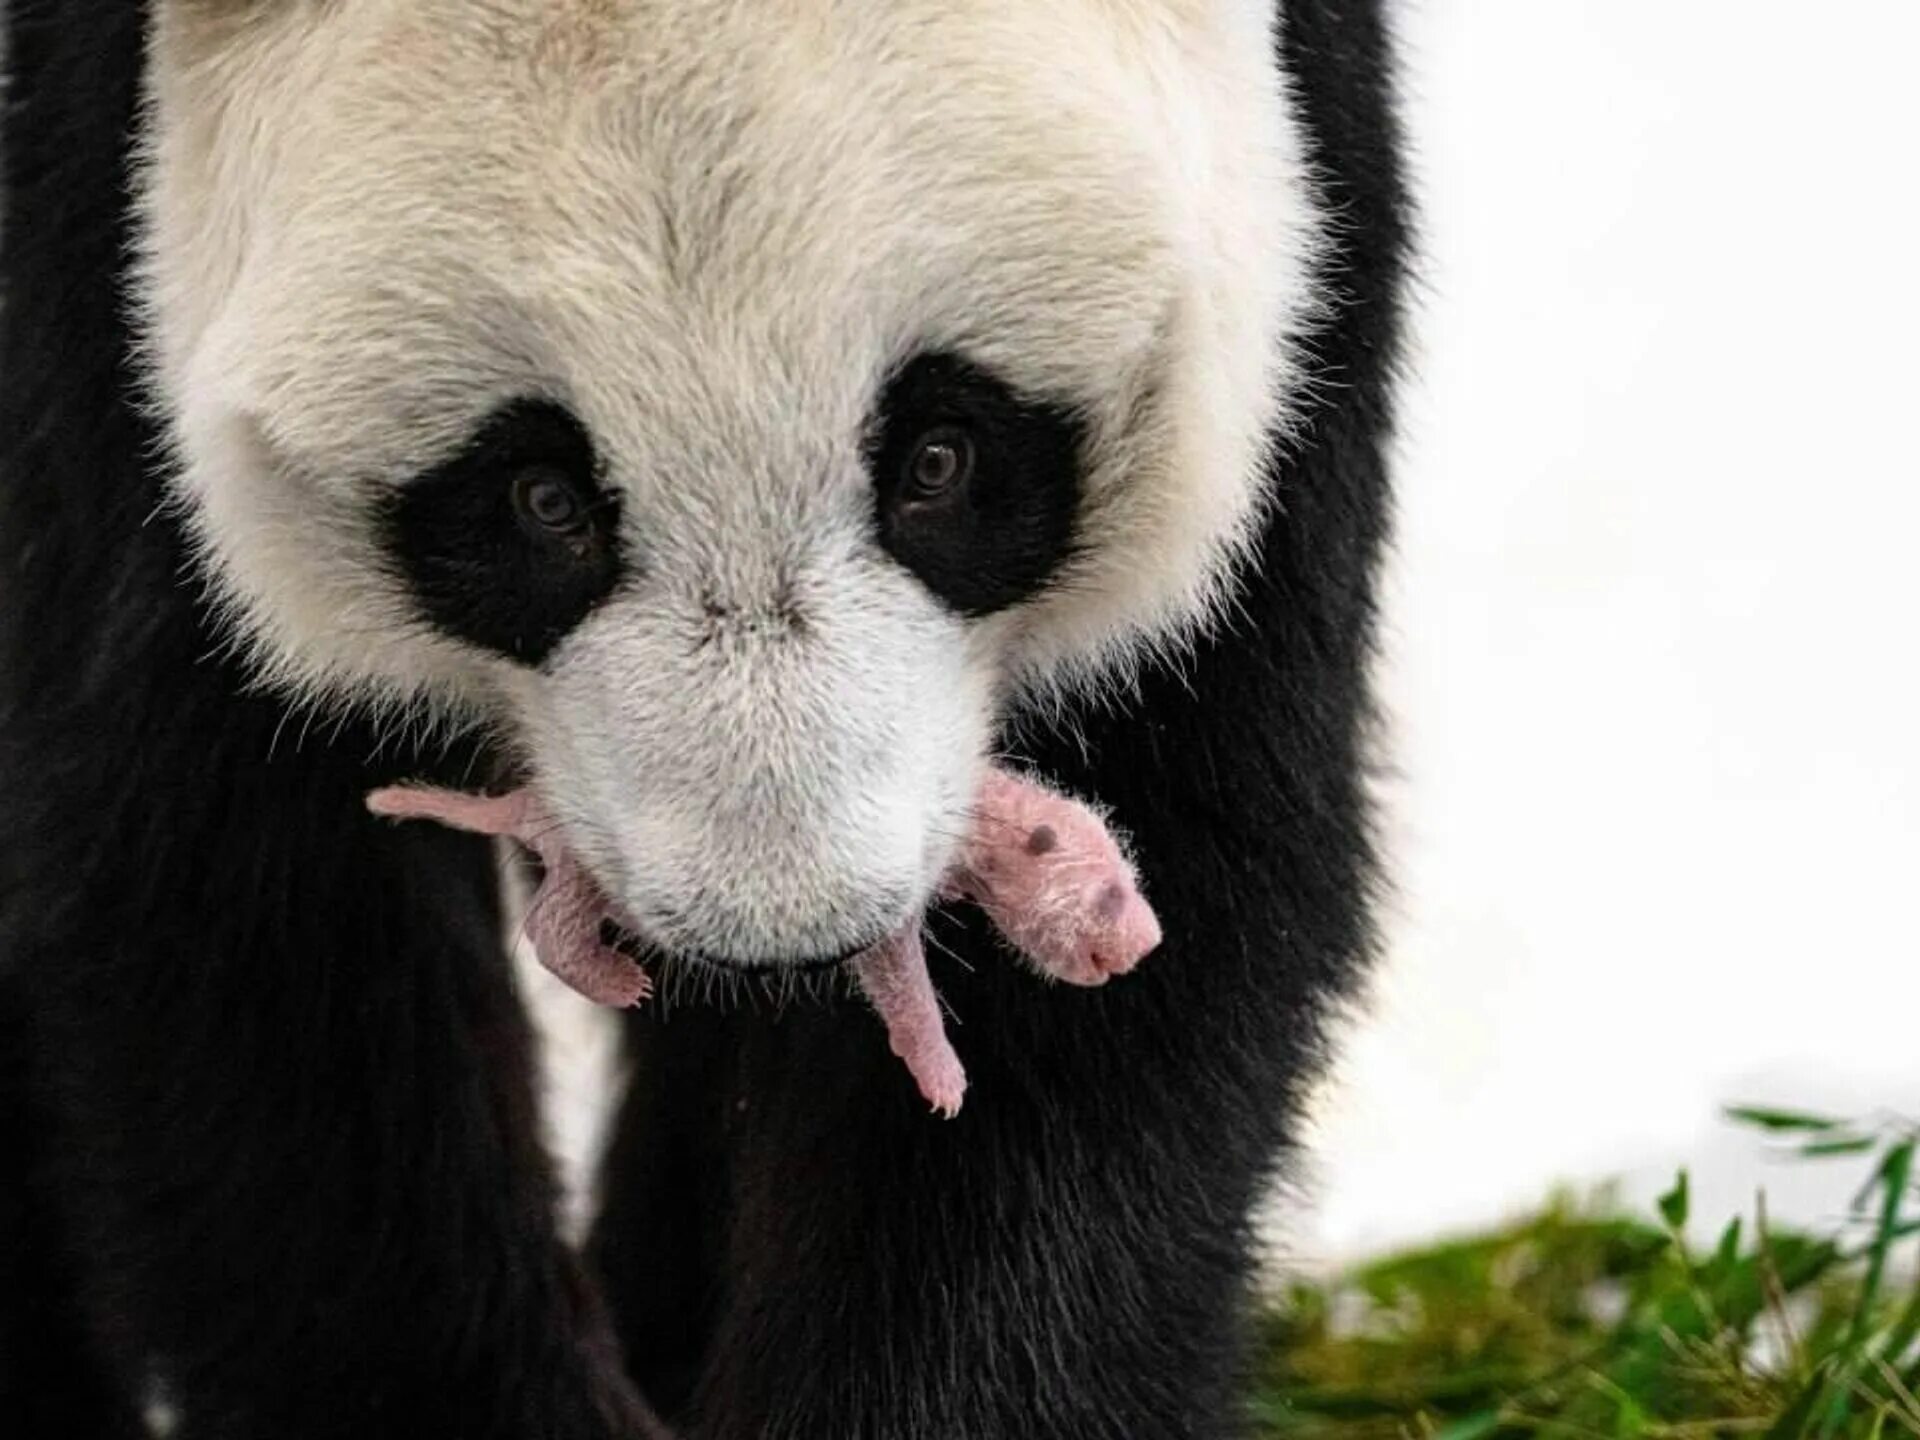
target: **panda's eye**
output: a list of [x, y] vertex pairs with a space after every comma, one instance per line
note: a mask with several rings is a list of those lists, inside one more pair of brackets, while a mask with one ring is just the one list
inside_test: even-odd
[[925, 433], [915, 444], [908, 460], [905, 481], [907, 498], [915, 500], [935, 500], [964, 487], [971, 477], [975, 461], [973, 441], [960, 427], [950, 424], [937, 427]]
[[1068, 407], [1016, 393], [998, 378], [956, 356], [932, 352], [916, 358], [894, 375], [881, 395], [866, 454], [874, 484], [875, 517], [880, 547], [949, 607], [968, 617], [985, 615], [1027, 599], [1042, 589], [1071, 553], [1080, 495], [1081, 421]]
[[587, 505], [564, 473], [552, 465], [534, 464], [519, 468], [512, 478], [512, 493], [516, 512], [524, 523], [535, 531], [564, 536], [578, 534], [588, 522]]
[[395, 488], [385, 508], [385, 538], [391, 556], [424, 618], [444, 633], [527, 664], [539, 664], [619, 583], [625, 568], [619, 540], [618, 493], [601, 489], [599, 466], [589, 432], [570, 411], [547, 400], [519, 400], [504, 405], [484, 420], [463, 448], [439, 465]]

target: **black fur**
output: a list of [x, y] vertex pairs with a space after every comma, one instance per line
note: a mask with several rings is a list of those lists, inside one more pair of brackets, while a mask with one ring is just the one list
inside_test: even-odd
[[[597, 485], [598, 466], [591, 439], [575, 416], [552, 402], [518, 401], [496, 411], [455, 457], [390, 492], [385, 508], [384, 545], [426, 617], [446, 633], [525, 663], [538, 664], [618, 584], [622, 573], [617, 497]], [[578, 523], [557, 532], [527, 513], [519, 482], [535, 476], [573, 496]]]
[[[0, 324], [0, 770], [0, 1126], [0, 1431], [81, 1437], [134, 1434], [128, 1397], [150, 1366], [166, 1375], [192, 1440], [208, 1437], [576, 1437], [643, 1433], [644, 1420], [604, 1351], [594, 1298], [553, 1238], [546, 1170], [531, 1135], [524, 1034], [491, 933], [492, 888], [481, 847], [460, 837], [368, 823], [359, 794], [384, 775], [433, 773], [432, 757], [375, 747], [356, 726], [274, 744], [285, 717], [216, 658], [146, 457], [151, 440], [130, 405], [117, 276], [140, 14], [124, 0], [14, 0]], [[1275, 462], [1284, 492], [1238, 621], [1180, 672], [1154, 672], [1127, 706], [1075, 717], [1086, 743], [1037, 728], [1010, 741], [1047, 774], [1110, 805], [1135, 840], [1168, 943], [1138, 974], [1095, 994], [1042, 986], [1005, 961], [973, 917], [949, 916], [938, 938], [967, 965], [935, 959], [974, 1085], [958, 1121], [931, 1121], [861, 1007], [634, 1018], [637, 1077], [609, 1163], [609, 1199], [590, 1252], [637, 1378], [686, 1435], [711, 1440], [1219, 1440], [1235, 1433], [1251, 1207], [1284, 1150], [1328, 1011], [1369, 955], [1370, 854], [1362, 786], [1374, 570], [1387, 519], [1383, 457], [1404, 248], [1404, 213], [1379, 4], [1291, 0], [1283, 44], [1339, 231], [1333, 264], [1341, 302], [1317, 342], [1326, 397], [1294, 451]]]
[[631, 1435], [643, 1422], [588, 1289], [554, 1234], [550, 1177], [534, 1137], [526, 1030], [498, 944], [491, 864], [479, 841], [369, 820], [361, 797], [378, 777], [432, 773], [429, 757], [394, 751], [372, 764], [373, 736], [351, 724], [297, 746], [277, 705], [241, 694], [242, 676], [219, 660], [183, 570], [180, 535], [158, 511], [149, 435], [131, 405], [117, 277], [125, 251], [124, 183], [142, 17], [130, 4], [46, 0], [11, 7], [0, 404], [0, 708], [0, 962], [6, 1129], [31, 1132], [0, 1166], [1, 1266], [26, 1282], [1, 1287], [0, 1432], [80, 1439], [127, 1432], [131, 1398], [155, 1370], [183, 1408], [184, 1436], [370, 1439]]
[[[930, 354], [914, 358], [885, 388], [869, 453], [879, 537], [884, 549], [957, 613], [973, 616], [990, 614], [1035, 594], [1069, 556], [1080, 497], [1079, 458], [1084, 429], [1071, 410], [1015, 395], [1002, 381], [953, 355]], [[959, 481], [937, 496], [917, 493], [912, 469], [916, 446], [931, 434], [966, 448], [968, 464]]]

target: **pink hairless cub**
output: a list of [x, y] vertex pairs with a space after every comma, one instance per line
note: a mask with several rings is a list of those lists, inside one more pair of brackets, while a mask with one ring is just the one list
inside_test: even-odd
[[[994, 769], [981, 787], [969, 829], [942, 887], [945, 894], [977, 903], [1005, 938], [1042, 971], [1072, 984], [1092, 986], [1129, 971], [1161, 942], [1161, 927], [1140, 892], [1134, 870], [1099, 817], [1085, 805], [1010, 772]], [[565, 845], [561, 829], [529, 789], [491, 798], [424, 787], [391, 787], [369, 795], [369, 808], [385, 817], [429, 819], [464, 830], [515, 839], [539, 855], [547, 873], [529, 908], [528, 935], [542, 964], [570, 986], [596, 1002], [617, 1006], [634, 1005], [650, 993], [650, 980], [636, 962], [601, 941], [601, 924], [619, 915]], [[946, 1035], [917, 920], [853, 960], [853, 972], [926, 1100], [944, 1115], [957, 1114], [966, 1086], [965, 1073]]]
[[601, 922], [615, 915], [608, 901], [563, 843], [561, 831], [530, 790], [523, 789], [493, 798], [427, 787], [399, 786], [374, 791], [368, 798], [369, 810], [386, 817], [431, 819], [457, 829], [516, 840], [539, 857], [546, 874], [529, 907], [525, 928], [540, 963], [571, 988], [596, 1003], [623, 1008], [637, 1004], [651, 993], [651, 979], [634, 960], [602, 943]]
[[948, 891], [978, 903], [1005, 938], [1044, 971], [1071, 984], [1092, 986], [1129, 971], [1161, 943], [1159, 921], [1140, 893], [1135, 873], [1102, 820], [1087, 806], [1009, 771], [991, 770], [980, 792], [973, 823], [947, 879]]
[[[1086, 806], [1033, 781], [996, 768], [983, 784], [967, 835], [945, 880], [945, 892], [978, 903], [1003, 936], [1042, 971], [1074, 985], [1095, 986], [1132, 969], [1162, 941], [1158, 920], [1140, 892], [1135, 873], [1101, 819]], [[854, 960], [861, 988], [885, 1022], [893, 1052], [905, 1062], [926, 1101], [945, 1116], [956, 1115], [965, 1091], [965, 1073], [948, 1039], [925, 961], [918, 923]]]

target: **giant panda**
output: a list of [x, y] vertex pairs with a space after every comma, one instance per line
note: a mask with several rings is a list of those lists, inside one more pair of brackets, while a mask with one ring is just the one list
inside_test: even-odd
[[[302, 1437], [1082, 1440], [1236, 1435], [1256, 1204], [1287, 1158], [1303, 1091], [1371, 954], [1367, 688], [1407, 225], [1382, 6], [1299, 0], [15, 0], [8, 8], [0, 441], [0, 1428], [33, 1436]], [[930, 1119], [835, 967], [927, 906], [984, 766], [1009, 763], [1092, 799], [1129, 837], [1167, 938], [1138, 973], [1092, 993], [1050, 987], [1007, 963], [977, 913], [934, 905], [935, 974], [974, 1086], [957, 1120]], [[572, 847], [661, 958], [667, 996], [625, 1018], [629, 1075], [585, 1245], [560, 1240], [493, 855], [482, 840], [373, 820], [362, 797], [389, 780], [540, 785]]]

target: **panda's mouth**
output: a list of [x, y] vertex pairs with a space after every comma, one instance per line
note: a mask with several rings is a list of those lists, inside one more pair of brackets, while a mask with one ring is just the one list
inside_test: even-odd
[[846, 967], [888, 938], [880, 933], [832, 954], [743, 960], [661, 942], [631, 920], [569, 844], [564, 830], [531, 787], [521, 784], [499, 795], [480, 795], [422, 786], [390, 787], [369, 796], [370, 809], [390, 817], [431, 819], [454, 827], [514, 841], [538, 860], [542, 875], [527, 909], [526, 930], [541, 963], [588, 999], [619, 1007], [637, 1004], [651, 993], [649, 969], [671, 964], [727, 975], [826, 972]]
[[[946, 1036], [941, 1008], [927, 970], [918, 915], [892, 935], [851, 951], [780, 965], [737, 966], [709, 957], [661, 951], [630, 923], [568, 846], [564, 830], [533, 790], [525, 787], [500, 795], [475, 795], [421, 785], [378, 789], [367, 798], [370, 810], [392, 818], [430, 819], [459, 829], [515, 840], [538, 856], [545, 872], [527, 910], [525, 929], [542, 964], [570, 987], [598, 1003], [625, 1008], [648, 998], [654, 986], [645, 964], [657, 959], [683, 959], [732, 971], [850, 968], [886, 1027], [893, 1050], [907, 1065], [925, 1098], [944, 1114], [956, 1114], [965, 1090], [965, 1074]], [[1099, 816], [1085, 806], [1030, 780], [996, 769], [981, 786], [969, 827], [940, 894], [977, 903], [1009, 942], [1045, 973], [1073, 984], [1094, 986], [1127, 972], [1160, 943], [1160, 925], [1139, 891], [1133, 869]]]
[[826, 973], [845, 969], [884, 937], [853, 946], [833, 955], [784, 958], [777, 961], [744, 961], [719, 957], [697, 950], [667, 950], [610, 915], [601, 920], [599, 937], [602, 944], [643, 965], [670, 962], [732, 975], [762, 973]]

